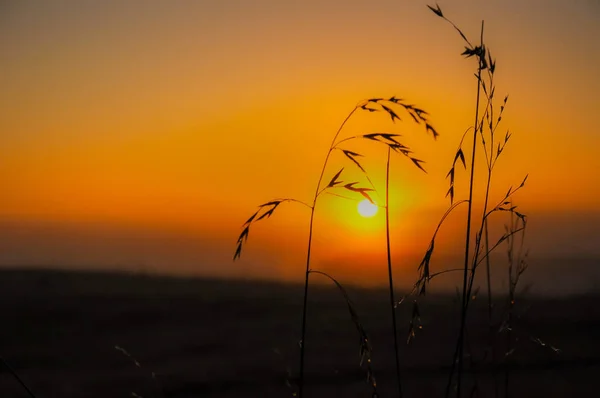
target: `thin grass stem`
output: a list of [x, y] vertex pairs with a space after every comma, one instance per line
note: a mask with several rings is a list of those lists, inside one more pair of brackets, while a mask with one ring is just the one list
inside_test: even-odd
[[311, 207], [311, 213], [309, 227], [309, 234], [307, 248], [307, 253], [305, 277], [302, 318], [302, 324], [300, 346], [300, 358], [299, 381], [299, 387], [298, 394], [299, 398], [303, 398], [304, 385], [305, 346], [307, 310], [308, 290], [310, 270], [310, 264], [313, 232], [314, 218], [316, 203], [320, 193], [320, 188], [325, 170], [329, 159], [335, 145], [338, 136], [347, 122], [360, 106], [357, 105], [346, 117], [338, 129], [328, 149], [316, 187], [312, 205]]
[[[446, 397], [449, 397], [455, 365], [458, 367], [457, 374], [457, 397], [460, 397], [461, 393], [463, 366], [463, 351], [466, 321], [468, 303], [467, 288], [469, 265], [469, 261], [472, 209], [473, 189], [477, 142], [477, 128], [479, 121], [479, 112], [481, 85], [481, 59], [479, 57], [477, 79], [477, 89], [474, 127], [469, 190], [469, 199], [467, 221], [467, 227], [465, 243], [465, 260], [463, 278], [463, 288], [461, 314], [461, 321], [459, 335], [457, 341], [457, 345], [450, 375], [446, 390]], [[482, 21], [480, 46], [483, 48], [484, 21]]]
[[389, 281], [390, 301], [390, 305], [392, 316], [392, 322], [394, 341], [394, 348], [396, 371], [396, 376], [398, 387], [398, 394], [399, 398], [403, 397], [402, 388], [399, 354], [398, 339], [397, 327], [394, 292], [393, 276], [392, 271], [391, 249], [390, 238], [389, 207], [389, 180], [390, 158], [391, 149], [388, 147], [386, 170], [386, 181], [385, 204], [386, 226], [387, 259]]

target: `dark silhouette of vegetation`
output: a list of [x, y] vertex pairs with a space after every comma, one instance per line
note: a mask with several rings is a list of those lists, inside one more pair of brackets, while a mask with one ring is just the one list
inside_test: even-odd
[[[439, 135], [437, 131], [430, 122], [426, 111], [395, 96], [388, 98], [371, 98], [363, 101], [356, 105], [343, 121], [334, 136], [326, 155], [325, 160], [318, 179], [312, 203], [308, 203], [294, 199], [287, 198], [273, 200], [260, 205], [258, 210], [245, 222], [237, 241], [237, 245], [234, 256], [234, 261], [241, 256], [243, 245], [248, 239], [250, 228], [254, 223], [271, 216], [281, 203], [291, 201], [298, 202], [310, 209], [310, 218], [304, 288], [300, 348], [299, 386], [298, 391], [299, 398], [303, 396], [304, 386], [304, 371], [305, 341], [307, 318], [307, 305], [309, 281], [309, 274], [314, 271], [310, 266], [312, 246], [313, 227], [316, 205], [319, 197], [324, 193], [328, 193], [332, 190], [342, 188], [353, 193], [358, 193], [372, 203], [374, 202], [369, 193], [375, 190], [370, 178], [357, 158], [362, 157], [359, 153], [344, 149], [340, 145], [351, 140], [361, 139], [385, 145], [389, 151], [393, 151], [409, 159], [416, 167], [425, 172], [423, 161], [415, 157], [411, 149], [399, 141], [400, 135], [393, 133], [371, 133], [353, 136], [338, 140], [341, 132], [348, 121], [356, 112], [361, 111], [372, 113], [382, 112], [390, 116], [392, 122], [402, 121], [398, 111], [404, 111], [417, 124], [424, 126], [426, 132], [431, 134], [434, 139]], [[372, 188], [356, 185], [360, 183], [356, 181], [346, 183], [341, 180], [344, 166], [334, 174], [327, 185], [322, 184], [331, 154], [334, 150], [339, 150], [355, 165], [364, 173]], [[394, 306], [393, 293], [393, 283], [391, 271], [391, 259], [388, 246], [388, 263], [390, 286], [391, 305], [393, 310]], [[399, 363], [398, 352], [396, 348], [396, 358], [399, 392], [401, 396], [401, 383], [399, 377]], [[386, 224], [389, 229], [389, 217], [386, 217]], [[394, 323], [395, 334], [395, 313], [392, 318]], [[337, 196], [343, 196], [333, 192]]]

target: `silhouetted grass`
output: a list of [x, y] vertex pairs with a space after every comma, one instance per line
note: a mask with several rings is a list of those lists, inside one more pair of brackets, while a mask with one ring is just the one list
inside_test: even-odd
[[[337, 196], [344, 196], [331, 191], [340, 188], [362, 196], [374, 204], [369, 192], [376, 191], [366, 171], [358, 159], [364, 155], [344, 148], [340, 144], [353, 140], [359, 139], [376, 142], [387, 147], [389, 152], [393, 151], [409, 159], [415, 166], [424, 171], [423, 160], [416, 158], [410, 148], [399, 141], [400, 135], [395, 133], [383, 132], [370, 133], [353, 136], [337, 140], [349, 119], [357, 112], [362, 111], [387, 114], [393, 122], [403, 120], [398, 114], [402, 111], [409, 115], [412, 121], [424, 127], [426, 132], [437, 138], [438, 133], [428, 119], [428, 113], [424, 110], [399, 98], [393, 96], [389, 98], [378, 97], [365, 100], [356, 105], [343, 121], [335, 134], [327, 152], [316, 186], [315, 192], [311, 203], [289, 198], [277, 199], [261, 204], [259, 208], [244, 224], [238, 239], [234, 257], [234, 261], [241, 256], [243, 245], [248, 239], [251, 226], [256, 222], [270, 217], [282, 202], [298, 202], [310, 209], [310, 217], [305, 274], [300, 349], [299, 389], [298, 394], [302, 398], [304, 382], [304, 362], [309, 276], [311, 272], [318, 272], [310, 268], [314, 219], [317, 202], [320, 196], [325, 193], [331, 193]], [[324, 186], [323, 181], [330, 157], [335, 150], [339, 150], [357, 167], [362, 171], [372, 188], [358, 185], [359, 181], [345, 182], [341, 180], [344, 167], [340, 168], [330, 179], [328, 183]], [[395, 321], [393, 287], [389, 241], [389, 216], [386, 217], [386, 222], [388, 245], [388, 260], [391, 306], [395, 331]], [[401, 397], [401, 387], [399, 375], [399, 365], [398, 352], [396, 348], [396, 357], [399, 391]], [[386, 198], [389, 178], [389, 155], [386, 184]], [[388, 204], [386, 200], [386, 215]]]
[[[435, 239], [441, 225], [450, 212], [454, 210], [458, 204], [467, 203], [468, 207], [466, 225], [461, 301], [460, 324], [454, 356], [446, 390], [446, 397], [450, 396], [455, 372], [456, 374], [456, 396], [460, 397], [463, 384], [464, 361], [467, 335], [466, 324], [470, 302], [476, 298], [479, 287], [474, 291], [474, 283], [478, 267], [485, 261], [486, 267], [489, 349], [492, 353], [492, 362], [496, 360], [494, 345], [493, 317], [490, 253], [506, 240], [510, 239], [524, 228], [509, 229], [498, 241], [490, 247], [488, 226], [490, 216], [499, 212], [508, 212], [525, 222], [525, 215], [516, 210], [516, 206], [511, 206], [511, 199], [515, 193], [524, 187], [527, 177], [515, 188], [510, 187], [502, 199], [494, 206], [490, 208], [490, 194], [493, 172], [497, 162], [511, 136], [508, 131], [500, 141], [495, 137], [509, 96], [504, 97], [497, 116], [494, 111], [496, 61], [492, 56], [484, 40], [484, 22], [482, 21], [478, 46], [474, 45], [457, 25], [445, 16], [438, 4], [428, 7], [434, 14], [449, 23], [459, 34], [465, 44], [465, 48], [461, 55], [468, 59], [473, 58], [477, 63], [475, 75], [477, 84], [475, 98], [474, 123], [463, 134], [447, 175], [450, 185], [446, 196], [450, 197], [451, 206], [436, 229], [428, 249], [419, 267], [420, 276], [414, 288], [421, 294], [425, 294], [427, 284], [431, 278], [430, 263], [435, 243]], [[486, 166], [485, 188], [482, 206], [483, 210], [478, 227], [475, 231], [473, 248], [471, 248], [473, 222], [475, 171], [476, 159], [479, 152], [483, 152]], [[468, 199], [454, 203], [456, 167], [458, 160], [467, 170], [467, 164], [462, 147], [466, 135], [472, 131], [472, 149], [469, 168]], [[473, 365], [474, 357], [470, 356]], [[478, 388], [476, 383], [473, 392]]]
[[[423, 160], [416, 158], [411, 149], [399, 141], [400, 135], [388, 132], [363, 134], [337, 140], [348, 120], [358, 111], [373, 113], [381, 112], [389, 116], [393, 122], [400, 120], [399, 111], [407, 113], [414, 122], [423, 126], [435, 138], [439, 135], [429, 122], [427, 112], [396, 97], [367, 99], [356, 105], [343, 121], [332, 140], [319, 176], [312, 202], [305, 202], [289, 198], [272, 200], [263, 204], [246, 222], [238, 239], [234, 260], [240, 257], [243, 245], [247, 240], [251, 226], [256, 222], [271, 216], [281, 203], [292, 201], [301, 203], [310, 209], [310, 218], [304, 288], [300, 346], [299, 397], [303, 395], [305, 338], [307, 323], [307, 303], [310, 273], [321, 274], [331, 279], [344, 295], [352, 318], [361, 336], [361, 353], [371, 353], [366, 335], [346, 291], [332, 276], [310, 268], [314, 217], [318, 198], [325, 193], [347, 198], [334, 190], [341, 189], [360, 195], [373, 203], [371, 195], [375, 188], [361, 161], [362, 154], [339, 146], [349, 140], [360, 139], [374, 141], [387, 146], [385, 201], [386, 239], [389, 291], [392, 316], [398, 395], [402, 397], [402, 389], [395, 308], [410, 296], [414, 296], [408, 329], [407, 344], [411, 341], [422, 327], [419, 297], [427, 294], [429, 282], [436, 277], [452, 272], [462, 272], [462, 289], [457, 291], [460, 304], [459, 328], [445, 391], [446, 398], [455, 390], [457, 398], [462, 396], [465, 373], [465, 358], [469, 358], [470, 369], [479, 365], [470, 346], [467, 319], [471, 302], [477, 298], [480, 288], [474, 284], [478, 268], [485, 263], [487, 304], [488, 344], [483, 360], [490, 357], [493, 365], [501, 358], [506, 362], [504, 393], [508, 395], [510, 374], [507, 359], [513, 353], [513, 310], [518, 282], [521, 275], [527, 269], [523, 253], [523, 243], [527, 217], [512, 204], [514, 195], [526, 185], [527, 176], [515, 187], [511, 186], [500, 200], [494, 202], [490, 195], [495, 167], [511, 137], [509, 130], [501, 135], [498, 131], [509, 96], [504, 96], [496, 113], [495, 82], [496, 62], [484, 40], [484, 24], [482, 20], [479, 43], [475, 45], [456, 24], [446, 17], [440, 7], [427, 6], [437, 16], [449, 23], [458, 33], [465, 45], [462, 56], [476, 61], [476, 85], [473, 123], [462, 135], [446, 176], [449, 185], [446, 195], [451, 203], [438, 224], [423, 258], [418, 267], [419, 276], [410, 293], [396, 303], [392, 271], [389, 209], [389, 175], [390, 155], [392, 151], [404, 156], [424, 172]], [[432, 272], [431, 261], [439, 230], [449, 215], [462, 204], [467, 204], [463, 267]], [[506, 241], [508, 245], [508, 268], [509, 282], [506, 315], [499, 330], [494, 324], [491, 253]], [[339, 168], [324, 185], [324, 179], [331, 153], [336, 150], [341, 151], [345, 158], [362, 171], [370, 186], [362, 186], [358, 181], [342, 182], [344, 167]], [[481, 198], [481, 217], [474, 215], [475, 206], [476, 160], [482, 155], [485, 161], [485, 189]], [[495, 243], [490, 241], [489, 226], [491, 215], [507, 213], [511, 220], [510, 225]], [[468, 198], [456, 200], [456, 181], [461, 164], [468, 174]], [[507, 331], [506, 352], [500, 358], [496, 350], [496, 336]], [[463, 147], [468, 134], [472, 134], [472, 148], [468, 160]], [[541, 346], [547, 346], [556, 352], [561, 351], [531, 336], [531, 341]], [[471, 395], [479, 393], [476, 372], [472, 373], [475, 377]], [[376, 386], [369, 367], [368, 378], [376, 395]], [[518, 253], [514, 251], [516, 235], [521, 237]], [[497, 382], [494, 387], [496, 397], [500, 393]]]

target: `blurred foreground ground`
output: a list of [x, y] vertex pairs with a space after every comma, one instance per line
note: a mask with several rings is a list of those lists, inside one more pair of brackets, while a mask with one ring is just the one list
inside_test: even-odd
[[[54, 271], [18, 271], [0, 270], [0, 352], [39, 397], [47, 398], [86, 397], [130, 397], [132, 391], [144, 397], [291, 397], [292, 390], [286, 386], [287, 369], [297, 375], [302, 296], [302, 286], [252, 282], [165, 278], [144, 276]], [[467, 371], [468, 393], [476, 381], [480, 397], [495, 397], [495, 376], [499, 393], [504, 396], [505, 369], [510, 369], [510, 397], [598, 397], [600, 367], [600, 295], [554, 298], [525, 298], [517, 302], [518, 322], [513, 332], [519, 339], [514, 352], [505, 360], [505, 333], [497, 336], [497, 364], [481, 361], [488, 336], [487, 308], [481, 292], [473, 303], [469, 341], [476, 365]], [[325, 285], [311, 288], [307, 340], [306, 397], [371, 397], [364, 370], [359, 366], [358, 336], [341, 295], [334, 287]], [[420, 301], [422, 328], [410, 345], [405, 345], [412, 303], [404, 303], [397, 310], [405, 397], [443, 397], [457, 330], [458, 306], [454, 296], [435, 296]], [[388, 291], [348, 287], [373, 346], [373, 366], [381, 397], [396, 397]], [[25, 397], [24, 392], [3, 368], [0, 374], [0, 397]], [[140, 364], [140, 368], [114, 346], [125, 348]], [[497, 302], [496, 331], [501, 321], [502, 303]], [[550, 346], [560, 349], [558, 354]]]

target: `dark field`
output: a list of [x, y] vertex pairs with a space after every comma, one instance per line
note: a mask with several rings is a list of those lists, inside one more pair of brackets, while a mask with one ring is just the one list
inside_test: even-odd
[[[288, 367], [296, 377], [301, 313], [302, 290], [300, 286], [252, 282], [181, 279], [109, 274], [42, 271], [0, 271], [0, 353], [39, 397], [130, 397], [132, 392], [144, 397], [290, 397], [293, 391], [286, 384]], [[468, 393], [476, 381], [480, 397], [494, 397], [496, 377], [500, 396], [504, 396], [504, 373], [510, 369], [510, 397], [597, 397], [600, 385], [600, 296], [584, 296], [556, 299], [527, 298], [517, 302], [517, 314], [521, 316], [513, 332], [519, 339], [513, 354], [504, 359], [506, 334], [498, 334], [498, 364], [482, 360], [487, 339], [487, 313], [483, 294], [474, 301], [470, 321], [469, 339], [475, 365], [468, 368]], [[364, 370], [359, 366], [358, 336], [341, 295], [331, 286], [312, 287], [308, 318], [306, 397], [371, 397]], [[405, 397], [439, 397], [443, 395], [457, 331], [458, 306], [453, 296], [428, 298], [421, 303], [422, 329], [411, 344], [400, 347]], [[392, 348], [391, 323], [386, 291], [361, 289], [350, 287], [349, 291], [373, 344], [373, 366], [381, 397], [396, 397]], [[0, 375], [0, 397], [25, 397], [24, 392], [8, 372], [3, 369]], [[407, 302], [398, 308], [401, 341], [406, 342], [411, 305]], [[121, 346], [139, 361], [140, 367], [114, 346]], [[500, 320], [501, 304], [497, 303], [496, 331]], [[557, 354], [550, 346], [560, 348]], [[547, 344], [543, 347], [536, 338]]]

